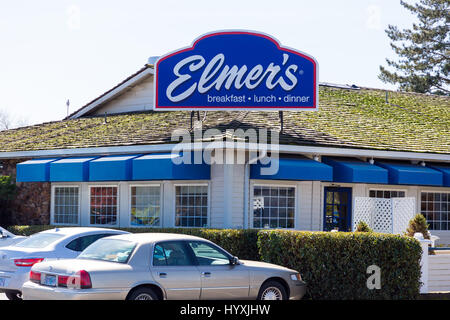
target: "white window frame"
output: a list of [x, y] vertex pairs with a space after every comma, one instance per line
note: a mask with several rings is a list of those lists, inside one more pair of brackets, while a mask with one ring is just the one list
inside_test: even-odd
[[[418, 211], [422, 214], [421, 206], [422, 202], [422, 193], [441, 193], [439, 194], [446, 193], [450, 198], [450, 191], [444, 190], [439, 190], [423, 189], [419, 189], [418, 192], [419, 192], [418, 199], [418, 206], [419, 210]], [[450, 232], [450, 228], [446, 230], [438, 229], [434, 229], [430, 231], [433, 231]], [[450, 217], [448, 220], [448, 223], [450, 223]], [[450, 214], [450, 209], [449, 212]], [[428, 219], [427, 222], [428, 224]], [[440, 221], [442, 221], [441, 219]]]
[[[173, 185], [173, 206], [174, 210], [173, 217], [173, 227], [176, 228], [210, 228], [211, 219], [210, 218], [210, 204], [211, 198], [210, 200], [211, 190], [210, 183], [176, 183], [174, 184]], [[177, 196], [176, 191], [176, 187], [180, 187], [178, 186], [206, 186], [207, 188], [207, 222], [206, 227], [198, 227], [180, 226], [176, 226], [176, 200]]]
[[[88, 185], [88, 190], [89, 188], [88, 195], [88, 209], [89, 207], [88, 216], [88, 224], [86, 225], [93, 227], [120, 227], [120, 205], [121, 201], [120, 196], [120, 188], [119, 184], [95, 184], [93, 185]], [[96, 187], [115, 187], [117, 190], [116, 219], [116, 224], [92, 224], [91, 221], [91, 188], [95, 188]]]
[[254, 228], [254, 213], [253, 209], [254, 193], [254, 187], [269, 187], [294, 188], [294, 227], [290, 228], [280, 228], [282, 227], [274, 228], [260, 228], [258, 229], [271, 230], [277, 229], [288, 230], [296, 230], [297, 223], [298, 223], [297, 219], [298, 211], [298, 201], [297, 184], [293, 184], [285, 183], [287, 184], [279, 183], [261, 183], [254, 182], [251, 183], [250, 196], [249, 210], [250, 216], [250, 228]]
[[[55, 225], [80, 226], [81, 224], [81, 208], [82, 200], [81, 202], [82, 194], [82, 189], [80, 185], [74, 184], [52, 184], [51, 189], [51, 217], [50, 221], [51, 225]], [[77, 188], [78, 190], [78, 218], [77, 216], [78, 223], [76, 224], [62, 223], [56, 223], [55, 220], [55, 189], [58, 188]]]
[[407, 189], [391, 188], [384, 188], [380, 187], [378, 188], [370, 188], [369, 187], [367, 196], [370, 197], [370, 191], [389, 191], [389, 192], [393, 191], [400, 192], [404, 192], [405, 194], [404, 198], [405, 197], [407, 197]]
[[[164, 224], [163, 217], [164, 217], [163, 202], [164, 197], [163, 194], [163, 184], [161, 183], [152, 183], [148, 184], [144, 183], [132, 183], [134, 184], [129, 184], [129, 195], [128, 199], [129, 207], [128, 224], [130, 228], [163, 228]], [[132, 188], [134, 187], [159, 187], [160, 189], [160, 224], [159, 226], [139, 225], [134, 225], [131, 223], [132, 213], [131, 215], [132, 209]]]

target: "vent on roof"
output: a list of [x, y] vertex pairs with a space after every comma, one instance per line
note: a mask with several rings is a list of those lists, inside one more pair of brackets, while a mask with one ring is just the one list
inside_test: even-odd
[[345, 89], [360, 90], [360, 87], [357, 86], [353, 84], [351, 85], [347, 85], [336, 84], [324, 82], [319, 82], [319, 85], [329, 87], [331, 87]]
[[147, 64], [150, 65], [154, 65], [159, 58], [159, 56], [152, 56], [148, 58]]

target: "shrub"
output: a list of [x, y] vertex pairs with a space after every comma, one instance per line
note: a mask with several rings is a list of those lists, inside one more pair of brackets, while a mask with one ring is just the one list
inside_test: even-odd
[[430, 239], [430, 237], [428, 233], [428, 226], [426, 219], [423, 215], [419, 213], [414, 218], [409, 221], [409, 224], [405, 234], [408, 236], [413, 237], [415, 233], [422, 233], [425, 239]]
[[[395, 235], [372, 233], [345, 233], [286, 231], [276, 230], [261, 230], [258, 234], [258, 248], [262, 260], [268, 262], [285, 266], [300, 272], [303, 278], [307, 283], [310, 296], [314, 299], [415, 299], [419, 293], [421, 273], [420, 269], [421, 247], [418, 241], [412, 238]], [[366, 283], [368, 278], [367, 269], [370, 265], [375, 265], [381, 268], [381, 289], [368, 290]]]
[[359, 221], [358, 226], [357, 224], [356, 232], [373, 232], [371, 228], [367, 225], [367, 223], [363, 221]]

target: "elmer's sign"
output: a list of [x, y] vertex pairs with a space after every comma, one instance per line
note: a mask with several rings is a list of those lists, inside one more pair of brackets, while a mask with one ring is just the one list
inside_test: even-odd
[[299, 110], [316, 110], [318, 105], [318, 65], [314, 58], [304, 53], [280, 45], [277, 40], [265, 34], [251, 31], [224, 31], [206, 34], [195, 40], [191, 47], [184, 48], [160, 57], [155, 64], [155, 85], [154, 110]]

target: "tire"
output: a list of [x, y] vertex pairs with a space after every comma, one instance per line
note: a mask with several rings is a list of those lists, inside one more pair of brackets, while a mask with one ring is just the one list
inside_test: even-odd
[[23, 300], [21, 292], [17, 291], [12, 291], [8, 292], [5, 292], [6, 297], [10, 300], [16, 301]]
[[133, 291], [132, 292], [127, 299], [128, 300], [159, 300], [159, 298], [158, 296], [153, 289], [144, 287], [143, 288], [139, 288]]
[[256, 299], [261, 300], [286, 300], [288, 299], [286, 290], [282, 284], [280, 282], [276, 281], [266, 281], [261, 287], [259, 291], [258, 298]]

